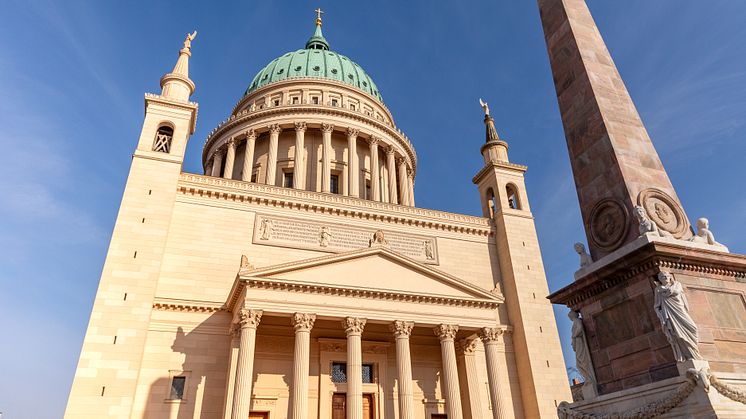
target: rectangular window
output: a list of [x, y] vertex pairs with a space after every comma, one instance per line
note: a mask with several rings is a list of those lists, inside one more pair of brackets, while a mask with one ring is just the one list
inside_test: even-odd
[[252, 173], [251, 179], [250, 181], [254, 183], [258, 182], [257, 181], [258, 176], [258, 172], [253, 172], [255, 173]]
[[169, 399], [174, 400], [179, 400], [183, 399], [184, 395], [185, 384], [186, 378], [185, 376], [176, 376], [172, 378]]
[[293, 97], [292, 100], [292, 104], [298, 104], [299, 102], [299, 98], [297, 97]]
[[354, 110], [355, 112], [356, 108], [355, 104], [350, 104], [350, 108], [353, 112]]
[[332, 99], [331, 102], [332, 106], [336, 107], [337, 105], [338, 107], [338, 100], [336, 99]]
[[[333, 362], [330, 375], [333, 383], [347, 383], [347, 364], [344, 362]], [[369, 384], [374, 382], [373, 379], [374, 375], [373, 370], [373, 364], [362, 364], [362, 382], [365, 384]]]
[[284, 172], [283, 182], [283, 186], [287, 188], [293, 188], [293, 172]]
[[330, 178], [330, 192], [334, 194], [339, 194], [339, 175], [333, 174], [332, 174]]
[[279, 106], [280, 102], [279, 100], [274, 100], [274, 106]]
[[320, 104], [319, 103], [319, 98], [315, 96], [313, 97], [312, 98], [312, 103], [316, 105]]

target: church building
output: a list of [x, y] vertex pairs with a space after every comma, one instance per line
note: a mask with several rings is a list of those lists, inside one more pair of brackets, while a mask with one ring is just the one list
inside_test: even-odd
[[417, 208], [414, 191], [418, 159], [413, 142], [397, 126], [373, 78], [353, 60], [331, 49], [318, 11], [315, 30], [303, 48], [282, 54], [259, 70], [228, 117], [208, 134], [202, 152], [203, 174], [181, 171], [188, 139], [195, 132], [198, 104], [189, 100], [196, 87], [188, 72], [196, 32], [187, 36], [173, 70], [160, 78], [161, 94], [145, 94], [145, 114], [69, 398], [65, 418], [342, 419], [431, 419], [556, 418], [558, 404], [571, 396], [524, 177], [527, 167], [508, 160], [508, 144], [498, 136], [487, 103], [483, 103], [486, 138], [473, 138], [474, 156], [485, 164], [473, 177], [475, 206], [481, 205], [482, 217]]

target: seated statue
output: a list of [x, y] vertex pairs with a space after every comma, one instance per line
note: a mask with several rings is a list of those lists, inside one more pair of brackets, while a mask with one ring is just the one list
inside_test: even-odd
[[699, 218], [696, 223], [697, 227], [697, 233], [689, 240], [696, 243], [700, 243], [717, 246], [725, 246], [715, 240], [713, 233], [709, 229], [709, 222], [707, 218]]
[[589, 255], [583, 243], [577, 242], [574, 246], [575, 251], [580, 257], [580, 267], [583, 268], [593, 263], [594, 262], [590, 254]]
[[635, 206], [635, 215], [638, 221], [639, 225], [639, 231], [640, 237], [650, 233], [656, 236], [663, 237], [673, 237], [669, 232], [659, 229], [655, 222], [650, 219], [645, 212], [645, 209], [641, 206], [637, 205], [639, 206]]

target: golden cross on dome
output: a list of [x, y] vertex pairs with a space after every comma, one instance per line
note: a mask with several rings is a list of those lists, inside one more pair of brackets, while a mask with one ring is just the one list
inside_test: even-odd
[[319, 8], [318, 7], [315, 11], [317, 15], [316, 20], [316, 24], [317, 26], [321, 26], [322, 24], [321, 14], [325, 13]]

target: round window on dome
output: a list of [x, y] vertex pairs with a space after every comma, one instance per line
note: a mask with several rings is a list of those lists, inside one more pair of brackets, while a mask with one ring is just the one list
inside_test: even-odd
[[319, 71], [320, 69], [320, 67], [318, 66], [314, 66], [313, 69], [315, 71]]
[[363, 81], [362, 84], [363, 86], [367, 87], [367, 82]]
[[351, 74], [349, 74], [348, 77], [350, 80], [354, 80], [354, 76]]
[[338, 72], [338, 70], [337, 69], [333, 69], [330, 71], [334, 74], [337, 74]]
[[284, 73], [284, 69], [279, 69], [277, 73], [278, 74], [282, 74]]
[[300, 66], [296, 66], [294, 70], [297, 72], [301, 71], [302, 67]]

